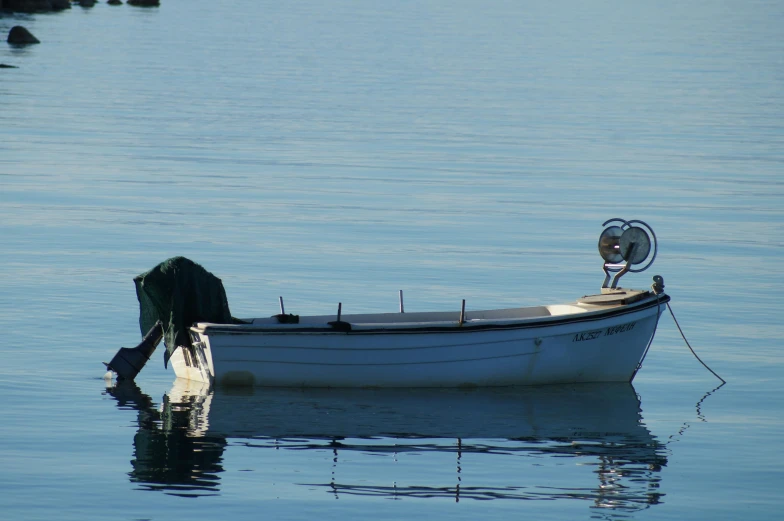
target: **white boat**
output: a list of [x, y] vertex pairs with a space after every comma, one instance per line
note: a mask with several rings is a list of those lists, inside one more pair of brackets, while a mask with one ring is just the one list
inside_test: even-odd
[[[567, 303], [518, 308], [468, 311], [453, 311], [404, 313], [401, 294], [400, 313], [341, 314], [339, 305], [337, 315], [301, 316], [293, 323], [285, 313], [269, 317], [247, 319], [235, 324], [199, 322], [190, 327], [191, 345], [177, 348], [170, 359], [177, 377], [222, 385], [285, 387], [471, 387], [590, 382], [630, 382], [634, 377], [653, 339], [658, 320], [670, 297], [663, 292], [663, 280], [657, 275], [651, 290], [631, 290], [616, 287], [621, 274], [645, 270], [655, 258], [648, 232], [654, 233], [644, 222], [612, 219], [623, 224], [604, 229], [598, 246], [604, 260], [605, 280], [600, 294], [584, 296]], [[618, 272], [610, 285], [610, 271]], [[633, 265], [648, 263], [636, 270]]]
[[334, 328], [335, 316], [301, 316], [298, 324], [281, 324], [274, 318], [255, 318], [244, 324], [198, 323], [191, 328], [192, 346], [179, 346], [170, 359], [177, 377], [226, 385], [249, 385], [279, 387], [454, 387], [528, 385], [583, 382], [628, 382], [632, 380], [657, 327], [658, 319], [669, 296], [646, 291], [621, 290], [608, 294], [584, 297], [570, 303], [535, 307], [465, 312], [462, 322], [458, 312], [397, 313], [344, 315], [341, 321], [350, 325], [350, 331]]
[[[282, 298], [280, 314], [267, 317], [237, 320], [228, 315], [228, 305], [216, 302], [226, 296], [220, 280], [188, 259], [175, 258], [136, 278], [143, 320], [153, 324], [143, 303], [174, 300], [168, 293], [160, 294], [160, 288], [184, 287], [177, 296], [191, 306], [198, 296], [209, 295], [206, 303], [196, 303], [192, 316], [204, 317], [207, 312], [223, 318], [217, 322], [183, 320], [182, 306], [173, 306], [156, 315], [169, 326], [166, 334], [167, 354], [177, 377], [211, 384], [274, 387], [472, 387], [591, 382], [630, 382], [638, 371], [652, 341], [660, 316], [669, 299], [660, 276], [655, 276], [650, 291], [618, 288], [618, 279], [628, 272], [642, 272], [651, 265], [657, 253], [655, 233], [643, 221], [607, 220], [598, 244], [605, 276], [600, 293], [550, 305], [488, 310], [465, 310], [438, 312], [405, 313], [401, 291], [399, 313], [342, 314], [340, 304], [336, 315], [298, 316], [284, 314]], [[107, 366], [124, 378], [133, 379], [163, 334], [159, 325], [157, 336], [150, 331], [138, 351], [123, 349]], [[201, 290], [193, 291], [197, 278], [191, 268], [208, 277]], [[173, 324], [176, 309], [180, 323]]]

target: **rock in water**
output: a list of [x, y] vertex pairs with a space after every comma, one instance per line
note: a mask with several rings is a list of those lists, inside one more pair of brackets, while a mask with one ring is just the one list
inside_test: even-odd
[[25, 27], [21, 26], [15, 26], [10, 29], [8, 36], [7, 42], [11, 44], [27, 44], [40, 43], [40, 41], [28, 31]]
[[58, 11], [71, 8], [70, 0], [0, 0], [0, 4], [5, 9], [14, 12], [32, 13], [39, 12], [43, 12]]
[[161, 5], [159, 0], [127, 0], [127, 4], [129, 5], [145, 7], [152, 7]]

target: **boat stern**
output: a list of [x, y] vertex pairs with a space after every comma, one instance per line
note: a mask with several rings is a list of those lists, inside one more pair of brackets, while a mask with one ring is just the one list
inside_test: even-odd
[[209, 384], [213, 382], [215, 373], [209, 339], [206, 335], [202, 335], [197, 331], [191, 329], [190, 333], [191, 339], [191, 346], [178, 346], [169, 359], [177, 378], [182, 378], [198, 382], [203, 382]]

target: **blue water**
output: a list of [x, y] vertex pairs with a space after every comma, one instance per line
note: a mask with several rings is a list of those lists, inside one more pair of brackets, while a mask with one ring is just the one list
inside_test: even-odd
[[[784, 375], [781, 262], [784, 240], [784, 4], [768, 1], [620, 3], [534, 2], [232, 2], [165, 0], [156, 10], [103, 4], [50, 15], [2, 15], [0, 33], [23, 24], [43, 43], [21, 48], [0, 44], [0, 62], [19, 67], [0, 70], [0, 365], [0, 518], [9, 519], [318, 519], [431, 517], [437, 519], [780, 519], [782, 514]], [[274, 315], [281, 294], [290, 313], [318, 313], [397, 310], [397, 290], [405, 290], [407, 311], [490, 308], [566, 301], [597, 291], [603, 277], [595, 245], [603, 222], [614, 217], [646, 220], [659, 238], [659, 256], [650, 271], [625, 276], [624, 284], [647, 288], [652, 274], [662, 274], [683, 331], [701, 358], [728, 382], [724, 387], [689, 352], [670, 315], [664, 316], [649, 355], [630, 389], [596, 389], [502, 390], [446, 395], [290, 394], [279, 391], [182, 397], [157, 353], [131, 388], [106, 388], [101, 361], [139, 340], [138, 307], [131, 278], [173, 255], [187, 255], [223, 279], [233, 316]]]

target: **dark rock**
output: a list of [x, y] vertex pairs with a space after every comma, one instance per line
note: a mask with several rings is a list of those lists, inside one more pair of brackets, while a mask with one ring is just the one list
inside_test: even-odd
[[159, 6], [161, 1], [157, 0], [127, 0], [127, 4], [129, 5], [145, 7], [152, 7]]
[[108, 3], [110, 5], [122, 5], [122, 1], [120, 0], [108, 0], [107, 4]]
[[71, 8], [70, 0], [2, 0], [2, 2], [4, 9], [16, 12], [30, 13], [56, 11], [67, 9]]
[[41, 11], [51, 11], [51, 0], [4, 0], [4, 5], [6, 9], [17, 12], [31, 13]]
[[40, 43], [40, 41], [29, 32], [25, 27], [21, 26], [15, 26], [10, 29], [8, 36], [7, 42], [11, 44], [29, 44]]
[[4, 63], [0, 63], [0, 69], [9, 68], [18, 68], [17, 66], [9, 65]]
[[81, 7], [86, 8], [90, 8], [92, 7], [96, 4], [96, 0], [79, 0], [78, 2]]

